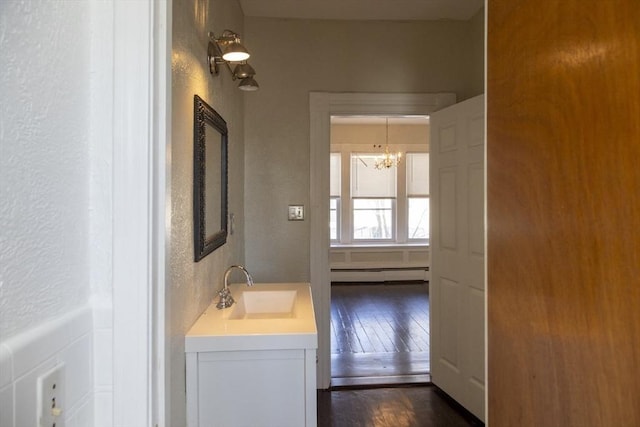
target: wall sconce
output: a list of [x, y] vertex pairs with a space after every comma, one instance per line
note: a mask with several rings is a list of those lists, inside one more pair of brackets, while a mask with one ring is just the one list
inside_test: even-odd
[[[245, 91], [253, 91], [258, 90], [259, 86], [254, 77], [256, 73], [252, 66], [246, 62], [250, 55], [242, 44], [238, 34], [230, 30], [225, 30], [220, 37], [216, 37], [213, 32], [209, 32], [210, 40], [208, 44], [207, 55], [207, 60], [209, 64], [209, 69], [211, 74], [218, 74], [220, 66], [223, 65], [230, 71], [233, 80], [240, 79], [239, 88]], [[232, 71], [231, 63], [236, 64]]]

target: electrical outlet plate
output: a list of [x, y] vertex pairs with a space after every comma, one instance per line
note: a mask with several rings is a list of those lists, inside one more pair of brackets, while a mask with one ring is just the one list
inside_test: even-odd
[[40, 427], [65, 427], [63, 410], [65, 409], [65, 384], [64, 365], [60, 364], [38, 378], [38, 418]]

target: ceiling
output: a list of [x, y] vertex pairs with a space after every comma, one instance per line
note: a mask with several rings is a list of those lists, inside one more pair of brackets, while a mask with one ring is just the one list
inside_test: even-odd
[[468, 20], [483, 7], [484, 0], [239, 0], [245, 16], [258, 17], [302, 19], [375, 20]]

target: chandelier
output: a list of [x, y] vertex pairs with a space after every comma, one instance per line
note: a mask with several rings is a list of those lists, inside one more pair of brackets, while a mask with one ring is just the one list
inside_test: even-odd
[[[381, 170], [386, 169], [393, 167], [397, 167], [401, 161], [402, 154], [401, 152], [393, 153], [389, 151], [388, 130], [389, 132], [388, 118], [385, 118], [386, 122], [386, 136], [385, 140], [386, 142], [384, 152], [381, 157], [376, 160], [374, 164], [375, 169]], [[381, 145], [375, 145], [374, 143], [374, 148], [381, 148]]]

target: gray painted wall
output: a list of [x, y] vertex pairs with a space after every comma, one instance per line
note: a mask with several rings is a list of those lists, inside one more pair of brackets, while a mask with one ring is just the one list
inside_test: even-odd
[[[171, 184], [170, 281], [167, 285], [167, 317], [169, 349], [169, 366], [170, 426], [184, 426], [186, 418], [185, 397], [185, 369], [184, 336], [196, 319], [214, 299], [216, 293], [221, 286], [224, 272], [228, 265], [243, 262], [244, 252], [243, 202], [244, 198], [244, 118], [243, 92], [238, 89], [229, 72], [223, 68], [217, 77], [209, 73], [206, 57], [209, 30], [219, 35], [227, 28], [243, 34], [243, 14], [236, 0], [190, 0], [173, 3], [172, 93]], [[198, 94], [226, 120], [229, 133], [229, 183], [228, 190], [229, 212], [235, 214], [235, 233], [227, 237], [227, 243], [197, 263], [194, 262], [193, 234], [193, 94]]]
[[[309, 91], [414, 93], [455, 92], [461, 101], [483, 92], [483, 11], [468, 22], [454, 21], [420, 22], [371, 22], [292, 20], [245, 17], [246, 46], [252, 53], [252, 61], [261, 90], [245, 97], [245, 210], [246, 232], [245, 255], [247, 265], [259, 281], [309, 281], [309, 216], [314, 214], [309, 211]], [[305, 204], [307, 220], [302, 222], [287, 221], [288, 204]]]

